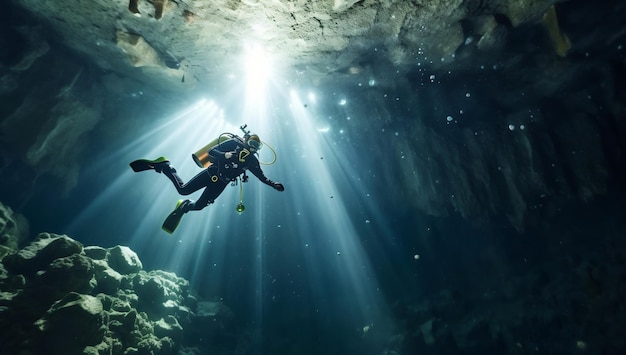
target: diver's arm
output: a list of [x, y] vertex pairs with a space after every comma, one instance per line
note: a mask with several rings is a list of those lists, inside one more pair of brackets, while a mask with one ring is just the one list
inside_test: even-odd
[[269, 186], [270, 186], [279, 191], [284, 191], [284, 187], [281, 183], [275, 182], [267, 178], [264, 174], [258, 162], [259, 161], [255, 159], [255, 161], [248, 166], [248, 170], [252, 172], [259, 180]]
[[[231, 143], [235, 141], [231, 139], [217, 145], [213, 148], [208, 151], [209, 156], [215, 159], [220, 160], [225, 159], [227, 160], [231, 158], [234, 150]], [[235, 142], [235, 149], [237, 145]], [[223, 150], [220, 149], [225, 149]]]

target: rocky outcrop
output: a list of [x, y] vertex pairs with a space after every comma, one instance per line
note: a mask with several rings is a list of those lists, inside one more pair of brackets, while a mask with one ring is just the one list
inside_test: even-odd
[[0, 353], [28, 352], [33, 353], [46, 353], [48, 349], [55, 349], [56, 353], [115, 354], [172, 354], [185, 347], [189, 351], [210, 345], [205, 340], [232, 323], [232, 316], [227, 308], [222, 305], [198, 300], [190, 294], [188, 281], [164, 271], [144, 271], [140, 260], [132, 250], [124, 246], [110, 248], [84, 247], [78, 242], [66, 236], [42, 233], [28, 246], [4, 257], [0, 265], [0, 327], [5, 330], [0, 335]]
[[[310, 76], [326, 75], [360, 65], [363, 59], [374, 51], [387, 52], [397, 67], [409, 67], [419, 60], [434, 65], [453, 62], [456, 50], [469, 38], [474, 37], [489, 42], [507, 29], [530, 23], [539, 23], [543, 15], [556, 1], [479, 0], [369, 1], [297, 1], [288, 3], [277, 1], [196, 1], [192, 2], [144, 1], [115, 2], [96, 0], [86, 6], [79, 1], [47, 2], [24, 0], [17, 3], [32, 13], [47, 19], [68, 46], [85, 55], [105, 69], [124, 73], [147, 82], [152, 86], [184, 88], [195, 87], [194, 77], [205, 83], [221, 82], [230, 74], [240, 72], [241, 55], [245, 53], [245, 45], [254, 42], [262, 44], [266, 52], [273, 55], [278, 66], [285, 68], [297, 68]], [[124, 59], [125, 47], [118, 47], [112, 34], [120, 31], [139, 38], [151, 50], [133, 54], [130, 61]], [[185, 59], [177, 69], [178, 75], [167, 76], [168, 68], [155, 66], [151, 72], [131, 70], [140, 63], [150, 63], [169, 56]], [[483, 26], [467, 26], [469, 22], [487, 24]], [[181, 82], [183, 75], [187, 80]]]
[[5, 255], [18, 249], [26, 240], [29, 236], [29, 222], [20, 214], [15, 212], [9, 207], [0, 202], [0, 259]]
[[[374, 157], [378, 178], [382, 180], [378, 188], [391, 194], [397, 205], [435, 216], [459, 215], [478, 225], [505, 219], [518, 231], [541, 222], [567, 204], [590, 201], [622, 187], [626, 172], [624, 168], [626, 123], [623, 119], [624, 106], [624, 86], [613, 79], [624, 74], [623, 65], [612, 65], [613, 53], [604, 57], [599, 54], [594, 60], [579, 57], [575, 60], [564, 61], [554, 54], [537, 53], [527, 56], [537, 64], [514, 68], [522, 54], [498, 62], [508, 67], [502, 69], [497, 66], [452, 75], [448, 72], [418, 70], [395, 81], [396, 90], [386, 90], [383, 96], [376, 88], [347, 84], [338, 90], [335, 83], [327, 88], [344, 93], [349, 103], [338, 108], [330, 105], [318, 108], [307, 108], [321, 117], [359, 118], [359, 123], [340, 123], [358, 133], [358, 155]], [[509, 51], [520, 50], [510, 46]]]
[[[0, 97], [3, 103], [0, 109], [0, 145], [5, 153], [0, 156], [0, 162], [4, 168], [21, 163], [35, 176], [49, 174], [64, 182], [63, 189], [68, 190], [75, 186], [80, 169], [79, 160], [83, 158], [83, 149], [87, 140], [86, 136], [101, 119], [103, 102], [102, 87], [93, 83], [89, 65], [82, 63], [77, 59], [58, 50], [51, 50], [45, 30], [35, 25], [31, 26], [25, 24], [0, 33], [0, 40], [12, 49], [11, 58], [0, 58]], [[1, 175], [9, 174], [12, 169], [5, 168]], [[7, 187], [14, 182], [6, 176], [2, 176], [8, 182]], [[42, 77], [46, 78], [45, 83], [40, 82]]]

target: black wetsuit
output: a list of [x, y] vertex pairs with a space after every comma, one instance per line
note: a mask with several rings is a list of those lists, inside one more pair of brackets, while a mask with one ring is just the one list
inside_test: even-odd
[[[188, 195], [206, 187], [202, 194], [198, 200], [189, 204], [186, 210], [200, 210], [215, 201], [229, 183], [235, 180], [247, 170], [253, 173], [259, 180], [268, 185], [274, 187], [275, 183], [266, 177], [263, 172], [256, 156], [250, 152], [249, 147], [241, 138], [236, 136], [219, 144], [210, 150], [209, 154], [212, 158], [213, 163], [186, 183], [176, 174], [176, 170], [171, 166], [165, 167], [162, 172], [172, 181], [178, 192], [182, 195]], [[225, 154], [229, 152], [233, 153], [230, 159], [226, 159]]]

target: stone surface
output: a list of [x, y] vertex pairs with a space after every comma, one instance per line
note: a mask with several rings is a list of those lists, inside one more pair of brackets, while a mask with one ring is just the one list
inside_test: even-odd
[[109, 294], [113, 294], [116, 290], [120, 288], [124, 276], [111, 268], [105, 261], [99, 260], [94, 260], [93, 262], [95, 270], [95, 274], [98, 291], [104, 293]]
[[92, 345], [96, 345], [102, 341], [104, 336], [104, 314], [102, 304], [98, 298], [88, 295], [69, 292], [63, 298], [53, 304], [43, 317], [35, 322], [35, 326], [41, 331], [42, 343], [42, 347], [65, 353], [76, 353], [83, 350], [85, 346]]
[[[188, 281], [168, 272], [158, 270], [148, 272], [141, 270], [141, 261], [132, 250], [124, 246], [105, 248], [94, 246], [83, 248], [81, 244], [68, 237], [44, 233], [29, 245], [5, 257], [0, 264], [0, 326], [4, 330], [0, 335], [0, 353], [15, 353], [19, 351], [33, 353], [46, 353], [51, 349], [61, 353], [114, 354], [171, 354], [182, 348], [206, 348], [212, 345], [205, 340], [230, 325], [225, 306], [221, 314], [213, 314], [213, 329], [191, 329], [193, 324], [198, 324], [197, 318], [205, 319], [205, 315], [197, 316], [197, 301], [190, 293]], [[113, 263], [120, 273], [110, 266], [109, 262]]]
[[[45, 17], [71, 48], [87, 56], [104, 69], [117, 71], [165, 87], [172, 85], [179, 87], [193, 86], [196, 77], [201, 82], [221, 82], [228, 73], [238, 73], [241, 55], [246, 51], [246, 45], [257, 43], [274, 56], [277, 64], [284, 68], [298, 68], [314, 75], [333, 73], [357, 65], [361, 58], [375, 49], [391, 53], [404, 53], [395, 57], [395, 65], [405, 66], [413, 64], [418, 50], [424, 58], [451, 60], [451, 56], [467, 36], [472, 36], [461, 24], [483, 14], [499, 14], [515, 27], [528, 23], [539, 22], [554, 0], [533, 1], [493, 0], [489, 1], [427, 0], [414, 2], [398, 1], [297, 1], [285, 3], [272, 1], [220, 1], [166, 2], [162, 7], [143, 1], [132, 12], [126, 2], [97, 0], [86, 6], [77, 0], [60, 2], [19, 1], [20, 6], [39, 16]], [[149, 72], [134, 70], [130, 68], [147, 65], [157, 69]], [[111, 37], [110, 33], [118, 33], [117, 40]], [[182, 76], [190, 80], [181, 83]], [[179, 73], [168, 73], [172, 68]]]
[[107, 249], [102, 247], [96, 246], [90, 246], [83, 248], [83, 250], [87, 256], [93, 259], [94, 260], [105, 260], [107, 257], [108, 253]]
[[49, 263], [45, 270], [37, 272], [33, 279], [34, 287], [40, 288], [40, 291], [48, 290], [42, 297], [54, 300], [68, 293], [73, 292], [88, 294], [93, 290], [95, 286], [93, 261], [89, 258], [81, 254], [77, 253], [69, 256], [58, 258]]
[[20, 214], [13, 211], [10, 207], [5, 205], [0, 202], [0, 260], [7, 253], [17, 250], [25, 241], [29, 235], [29, 225], [27, 220]]
[[3, 260], [3, 263], [10, 272], [17, 274], [23, 274], [26, 276], [33, 276], [36, 272], [45, 270], [51, 263], [57, 259], [67, 257], [82, 252], [82, 244], [64, 235], [58, 235], [46, 233], [41, 233], [36, 240], [29, 245], [21, 249], [17, 253], [6, 256]]
[[142, 265], [136, 253], [129, 248], [125, 246], [116, 246], [109, 249], [107, 259], [109, 266], [118, 272], [122, 274], [134, 274], [138, 272], [142, 269]]

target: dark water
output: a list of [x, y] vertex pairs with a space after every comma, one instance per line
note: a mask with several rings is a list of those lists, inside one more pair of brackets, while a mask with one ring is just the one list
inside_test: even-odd
[[[96, 127], [93, 138], [84, 148], [86, 153], [77, 186], [65, 194], [58, 181], [47, 176], [32, 179], [15, 191], [3, 187], [1, 198], [29, 219], [33, 236], [40, 232], [66, 233], [86, 245], [127, 245], [137, 252], [146, 269], [165, 269], [187, 279], [199, 297], [221, 301], [234, 312], [238, 324], [222, 342], [232, 351], [242, 345], [250, 354], [387, 354], [586, 353], [576, 342], [583, 341], [589, 354], [619, 354], [625, 345], [610, 337], [622, 328], [624, 310], [620, 301], [626, 285], [624, 246], [626, 238], [623, 149], [619, 134], [624, 121], [601, 113], [598, 119], [610, 171], [606, 192], [584, 201], [575, 198], [556, 201], [551, 209], [528, 211], [530, 221], [522, 232], [512, 226], [505, 213], [487, 213], [490, 218], [465, 218], [453, 210], [446, 216], [435, 216], [415, 207], [410, 182], [402, 178], [408, 166], [393, 159], [404, 142], [410, 147], [423, 137], [410, 135], [416, 125], [427, 127], [452, 143], [461, 137], [462, 128], [488, 132], [485, 145], [501, 141], [502, 116], [523, 108], [545, 119], [537, 127], [553, 127], [572, 118], [562, 100], [528, 92], [520, 76], [525, 71], [487, 70], [411, 72], [379, 100], [369, 100], [367, 89], [343, 83], [326, 86], [317, 95], [326, 100], [318, 108], [308, 103], [304, 112], [290, 110], [287, 95], [275, 94], [272, 108], [276, 121], [257, 121], [256, 127], [277, 150], [278, 162], [265, 170], [269, 178], [285, 183], [286, 191], [278, 194], [251, 176], [245, 188], [246, 213], [235, 214], [239, 187], [229, 187], [214, 206], [185, 216], [181, 233], [169, 236], [159, 226], [178, 198], [168, 180], [152, 171], [133, 175], [127, 163], [147, 156], [155, 146], [175, 164], [186, 180], [200, 170], [188, 166], [193, 149], [177, 151], [188, 136], [175, 136], [175, 144], [159, 146], [170, 131], [145, 137], [145, 145], [137, 143], [144, 135], [190, 105], [191, 100], [167, 108], [162, 115], [137, 117], [138, 129], [110, 136], [112, 122]], [[572, 79], [571, 88], [589, 85], [591, 91], [604, 86], [604, 78], [592, 69]], [[456, 347], [445, 329], [465, 328], [478, 343]], [[319, 117], [332, 128], [328, 135], [299, 133], [297, 129]], [[434, 318], [438, 323], [435, 346], [424, 346], [421, 326]], [[562, 16], [571, 36], [590, 30], [591, 23], [572, 24], [578, 16]], [[614, 56], [615, 73], [624, 73], [624, 56], [592, 44], [587, 47]], [[508, 54], [524, 52], [525, 48], [508, 48], [486, 64], [501, 63]], [[216, 97], [218, 104], [230, 112], [240, 113], [236, 103]], [[617, 103], [624, 100], [623, 78], [614, 82]], [[441, 118], [460, 111], [454, 128]], [[123, 103], [150, 106], [151, 96]], [[527, 91], [523, 98], [507, 101], [495, 95], [514, 95]], [[573, 52], [570, 61], [584, 61], [584, 52]], [[513, 336], [493, 335], [496, 324]], [[536, 68], [522, 61], [518, 65], [528, 65], [528, 75], [536, 78]], [[344, 96], [350, 98], [346, 109], [335, 104]], [[529, 32], [512, 32], [512, 44]], [[475, 324], [490, 321], [491, 331]], [[230, 119], [235, 128], [246, 120]], [[438, 84], [422, 88], [430, 82], [433, 74]], [[503, 195], [508, 192], [501, 186], [492, 187]], [[202, 140], [191, 144], [194, 148], [206, 142]]]

